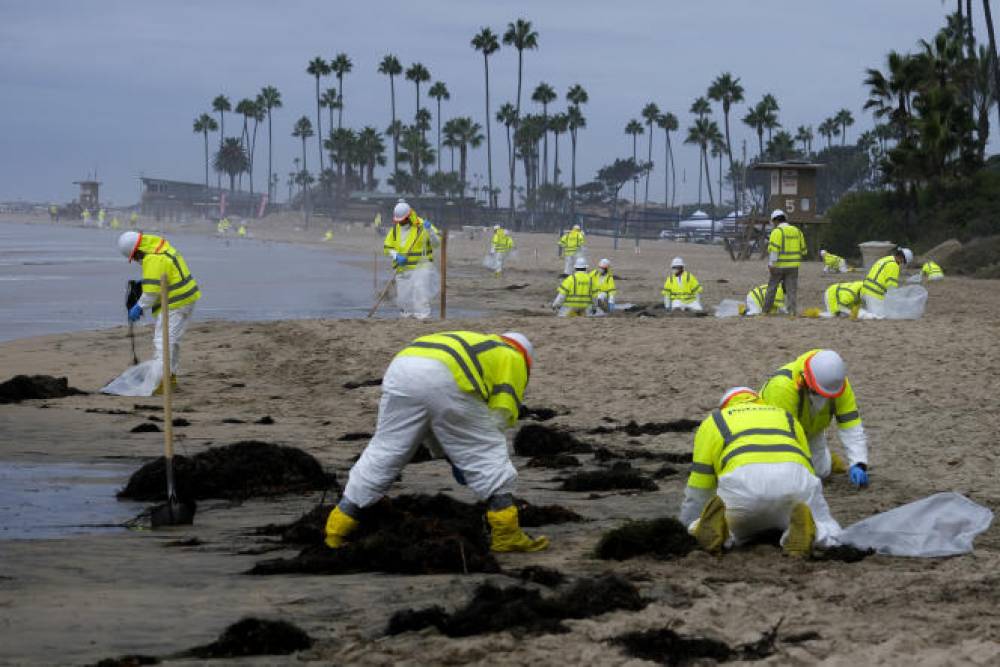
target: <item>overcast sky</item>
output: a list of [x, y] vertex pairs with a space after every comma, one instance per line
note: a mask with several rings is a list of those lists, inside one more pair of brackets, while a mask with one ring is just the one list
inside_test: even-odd
[[[852, 110], [857, 121], [847, 134], [850, 142], [873, 122], [861, 109], [867, 94], [862, 84], [865, 67], [882, 66], [888, 50], [915, 50], [918, 38], [931, 38], [955, 3], [938, 0], [626, 0], [617, 2], [442, 0], [345, 2], [290, 0], [0, 0], [0, 198], [67, 202], [76, 195], [72, 182], [97, 169], [106, 198], [123, 205], [137, 200], [139, 174], [198, 182], [204, 179], [203, 138], [192, 132], [192, 121], [222, 92], [232, 100], [255, 96], [264, 84], [278, 87], [285, 105], [274, 115], [274, 165], [283, 185], [301, 145], [289, 135], [295, 119], [306, 113], [315, 121], [314, 79], [304, 71], [310, 58], [347, 52], [355, 66], [344, 82], [344, 124], [355, 129], [369, 124], [384, 129], [389, 123], [389, 81], [375, 70], [384, 53], [395, 53], [406, 66], [419, 60], [451, 90], [442, 117], [468, 115], [484, 123], [483, 59], [468, 43], [481, 26], [499, 33], [516, 17], [528, 18], [539, 33], [539, 50], [525, 52], [523, 108], [531, 111], [530, 93], [540, 80], [553, 85], [561, 96], [554, 109], [563, 108], [566, 88], [580, 82], [591, 96], [584, 110], [588, 124], [579, 139], [578, 183], [592, 179], [597, 168], [617, 157], [631, 156], [631, 141], [622, 130], [649, 100], [679, 116], [682, 137], [692, 118], [687, 109], [721, 71], [740, 77], [749, 104], [769, 92], [778, 97], [782, 126], [816, 125], [842, 107]], [[504, 47], [491, 58], [491, 110], [516, 97], [517, 51]], [[698, 157], [695, 148], [675, 144], [680, 194], [687, 202], [696, 199]], [[506, 145], [502, 126], [493, 126], [494, 184], [505, 188]], [[745, 103], [734, 108], [734, 152], [738, 156], [744, 139], [750, 156], [756, 154], [756, 136], [737, 120], [747, 111]], [[663, 200], [662, 131], [654, 133], [654, 172], [650, 197]], [[397, 109], [409, 119], [415, 106], [413, 84], [397, 81]], [[472, 153], [469, 178], [486, 173], [486, 147]], [[258, 139], [259, 189], [265, 189], [266, 142]], [[561, 140], [561, 166], [568, 182], [569, 138]], [[976, 38], [985, 40], [980, 3], [976, 1]], [[317, 164], [314, 142], [308, 155], [310, 169]], [[227, 135], [238, 133], [237, 124], [227, 119]], [[713, 109], [721, 127], [721, 108]]]

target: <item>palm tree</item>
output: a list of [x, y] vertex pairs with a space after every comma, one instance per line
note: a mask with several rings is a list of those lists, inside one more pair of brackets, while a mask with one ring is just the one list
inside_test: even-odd
[[477, 35], [471, 40], [471, 44], [474, 49], [483, 53], [484, 60], [486, 103], [485, 121], [487, 134], [487, 147], [488, 177], [490, 197], [490, 205], [495, 208], [497, 204], [496, 199], [493, 195], [491, 140], [491, 131], [492, 119], [490, 114], [489, 91], [489, 56], [494, 53], [500, 48], [496, 34], [489, 28], [483, 27]]
[[256, 136], [259, 123], [263, 121], [266, 117], [266, 112], [260, 95], [258, 95], [253, 104], [251, 117], [254, 121], [252, 134], [250, 139], [249, 166], [250, 195], [254, 194], [254, 184], [253, 180], [255, 159], [255, 152]]
[[554, 161], [552, 182], [557, 186], [559, 183], [559, 135], [568, 132], [569, 117], [567, 113], [555, 113], [549, 120], [549, 131], [551, 131], [554, 137]]
[[446, 86], [443, 82], [439, 81], [430, 87], [427, 95], [437, 101], [437, 170], [441, 172], [441, 105], [442, 99], [446, 100], [450, 100], [450, 94]]
[[368, 190], [374, 190], [376, 186], [374, 172], [376, 166], [382, 166], [386, 165], [385, 147], [380, 134], [375, 127], [365, 126], [358, 136], [357, 145], [361, 159], [367, 171], [366, 180]]
[[480, 146], [484, 138], [481, 133], [482, 127], [467, 116], [453, 119], [451, 138], [457, 145], [459, 149], [460, 163], [459, 176], [462, 190], [461, 195], [465, 197], [468, 147], [476, 148]]
[[692, 104], [689, 110], [689, 112], [696, 115], [700, 118], [703, 118], [712, 111], [709, 101], [704, 97], [698, 97]]
[[548, 165], [548, 122], [547, 105], [558, 98], [555, 91], [549, 84], [542, 82], [537, 85], [532, 95], [532, 101], [543, 105], [543, 113], [542, 115], [544, 128], [543, 137], [544, 144], [542, 165], [543, 183], [547, 181]]
[[346, 196], [347, 192], [346, 175], [346, 167], [350, 164], [351, 154], [354, 149], [356, 141], [355, 133], [351, 129], [339, 128], [332, 131], [329, 136], [323, 143], [324, 147], [330, 152], [331, 161], [337, 166], [338, 196]]
[[395, 55], [387, 54], [383, 58], [378, 68], [378, 72], [388, 76], [390, 81], [391, 103], [391, 134], [393, 142], [393, 174], [398, 170], [398, 146], [399, 134], [395, 110], [394, 77], [402, 73], [403, 69], [399, 60]]
[[[507, 134], [508, 160], [509, 164], [513, 164], [513, 149], [511, 133], [511, 128], [517, 123], [517, 112], [514, 106], [509, 103], [505, 103], [498, 111], [496, 117], [496, 121], [506, 126]], [[515, 188], [514, 177], [514, 171], [511, 167], [510, 172], [509, 205], [510, 209], [510, 218], [513, 222], [514, 206], [514, 192]]]
[[329, 127], [332, 129], [334, 125], [334, 111], [340, 107], [339, 94], [336, 88], [327, 88], [322, 94], [320, 100], [321, 107], [328, 109], [328, 115]]
[[458, 148], [458, 142], [455, 138], [458, 134], [456, 125], [457, 119], [453, 118], [445, 122], [443, 131], [444, 133], [444, 139], [442, 145], [449, 149], [450, 155], [450, 166], [449, 173], [454, 173], [455, 169], [455, 149]]
[[342, 127], [343, 95], [343, 77], [352, 70], [353, 66], [352, 62], [346, 53], [339, 53], [330, 63], [330, 69], [335, 74], [338, 81], [338, 121], [337, 125], [338, 129]]
[[416, 91], [416, 110], [415, 117], [419, 117], [420, 113], [420, 84], [431, 79], [430, 73], [425, 66], [420, 63], [414, 63], [411, 67], [407, 69], [405, 75], [406, 79], [415, 83]]
[[710, 152], [712, 157], [716, 157], [719, 161], [718, 174], [718, 182], [719, 204], [721, 207], [723, 203], [723, 157], [727, 155], [727, 146], [723, 136], [720, 134], [711, 140]]
[[722, 135], [716, 123], [704, 117], [700, 117], [695, 120], [694, 125], [689, 128], [685, 143], [699, 146], [701, 159], [699, 167], [699, 207], [701, 203], [701, 166], [704, 165], [704, 174], [708, 183], [708, 193], [710, 200], [710, 204], [714, 210], [714, 197], [711, 189], [710, 176], [708, 168], [708, 145], [715, 139], [721, 139]]
[[586, 127], [586, 122], [580, 107], [589, 101], [589, 96], [586, 90], [579, 84], [574, 84], [567, 90], [566, 99], [571, 104], [567, 112], [568, 120], [568, 126], [571, 138], [572, 159], [571, 178], [571, 209], [575, 215], [576, 189], [576, 159], [578, 130]]
[[749, 110], [747, 114], [743, 117], [742, 122], [753, 129], [758, 136], [759, 148], [758, 160], [762, 158], [764, 153], [764, 149], [763, 138], [764, 130], [768, 123], [768, 118], [774, 114], [770, 111], [765, 101], [761, 101]]
[[[983, 4], [984, 16], [987, 28], [990, 47], [990, 54], [994, 79], [994, 91], [1000, 91], [1000, 61], [998, 61], [997, 47], [989, 0], [983, 0]], [[998, 118], [1000, 118], [1000, 105], [998, 105]], [[972, 18], [970, 15], [969, 20], [971, 31]]]
[[835, 114], [834, 119], [840, 126], [842, 128], [841, 133], [841, 145], [844, 146], [846, 139], [847, 127], [854, 124], [854, 119], [850, 110], [843, 108]]
[[818, 130], [819, 134], [827, 138], [827, 147], [828, 149], [832, 147], [832, 137], [836, 136], [840, 133], [839, 124], [834, 118], [828, 118], [819, 125]]
[[209, 186], [209, 169], [208, 132], [212, 132], [216, 131], [220, 128], [213, 118], [205, 112], [195, 119], [192, 130], [196, 133], [202, 133], [204, 137], [205, 169], [205, 184], [206, 190]]
[[[647, 162], [651, 166], [652, 164], [653, 124], [657, 121], [660, 116], [660, 111], [658, 107], [655, 103], [650, 102], [646, 104], [642, 111], [642, 115], [646, 122], [649, 133], [648, 141]], [[650, 166], [646, 171], [644, 202], [644, 209], [648, 206], [649, 194], [649, 183], [652, 170]]]
[[[632, 119], [626, 124], [624, 131], [626, 134], [632, 136], [633, 144], [633, 162], [637, 163], [637, 139], [639, 135], [644, 133], [644, 129], [641, 123], [637, 119]], [[633, 179], [633, 208], [635, 208], [637, 201], [637, 192], [638, 174]]]
[[802, 143], [802, 150], [805, 155], [811, 154], [811, 142], [813, 138], [813, 131], [811, 126], [802, 125], [798, 127], [794, 140]]
[[268, 175], [269, 188], [268, 193], [269, 199], [276, 198], [277, 193], [271, 185], [274, 175], [272, 171], [272, 109], [281, 108], [282, 104], [280, 93], [277, 88], [270, 86], [264, 86], [258, 96], [267, 115], [268, 127]]
[[715, 79], [708, 89], [707, 94], [710, 99], [717, 102], [721, 102], [724, 116], [725, 139], [729, 165], [731, 174], [733, 170], [733, 163], [729, 117], [732, 104], [744, 102], [744, 91], [739, 78], [734, 78], [730, 72], [724, 72]]
[[781, 161], [792, 159], [798, 157], [797, 151], [795, 150], [794, 139], [791, 134], [785, 131], [780, 131], [774, 135], [771, 141], [768, 142], [768, 153], [771, 159]]
[[248, 168], [249, 162], [246, 153], [240, 140], [234, 137], [224, 139], [223, 145], [216, 155], [214, 161], [214, 168], [221, 173], [226, 173], [230, 179], [230, 191], [235, 190], [235, 182], [236, 176], [240, 174]]
[[[223, 142], [224, 132], [224, 113], [231, 110], [231, 104], [228, 98], [224, 95], [220, 94], [213, 99], [212, 106], [213, 111], [219, 113], [219, 119], [220, 134], [219, 149], [221, 150]], [[221, 171], [218, 175], [217, 187], [221, 187]]]
[[[678, 120], [674, 114], [666, 112], [657, 119], [657, 124], [659, 128], [664, 130], [665, 133], [665, 208], [672, 207], [676, 197], [676, 172], [672, 150], [672, 146], [670, 136], [670, 132], [675, 131], [679, 128]], [[670, 196], [669, 201], [666, 194], [669, 190]], [[669, 183], [673, 183], [671, 187], [667, 187]]]
[[517, 117], [514, 124], [518, 123], [521, 116], [521, 99], [523, 68], [523, 50], [538, 49], [538, 33], [532, 29], [532, 23], [519, 17], [515, 22], [509, 23], [503, 37], [503, 43], [516, 49], [518, 53], [518, 77], [516, 107]]
[[[242, 115], [244, 119], [240, 139], [241, 144], [246, 148], [249, 144], [249, 131], [248, 126], [250, 118], [256, 116], [256, 110], [255, 101], [248, 98], [243, 98], [235, 105], [235, 112]], [[242, 189], [242, 172], [239, 173], [240, 185]]]
[[[305, 195], [303, 204], [307, 212], [309, 208], [308, 199], [309, 201], [308, 173], [306, 155], [306, 142], [308, 138], [314, 136], [313, 128], [308, 117], [304, 115], [297, 120], [293, 128], [292, 136], [302, 139], [302, 169], [296, 177], [301, 182], [303, 194]], [[308, 215], [306, 215], [306, 220], [308, 225]], [[322, 150], [322, 141], [320, 144]]]
[[[322, 57], [317, 56], [309, 62], [306, 72], [315, 77], [315, 88], [317, 111], [316, 119], [317, 121], [316, 130], [319, 136], [322, 137], [321, 116], [320, 82], [320, 78], [329, 74], [331, 71], [330, 67]], [[318, 141], [318, 146], [320, 171], [322, 174], [323, 168], [323, 152], [322, 141]]]
[[768, 141], [772, 140], [772, 131], [781, 126], [777, 119], [777, 113], [780, 108], [774, 95], [768, 93], [763, 96], [761, 103], [767, 111], [764, 125], [768, 132]]

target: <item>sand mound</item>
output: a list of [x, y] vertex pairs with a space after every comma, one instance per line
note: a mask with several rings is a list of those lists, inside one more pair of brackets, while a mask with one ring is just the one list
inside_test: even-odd
[[943, 268], [947, 274], [951, 273], [979, 278], [1000, 278], [1000, 236], [993, 236], [984, 238], [974, 239], [966, 243], [959, 249], [947, 256], [941, 263]]
[[596, 550], [597, 556], [602, 559], [624, 560], [643, 555], [650, 555], [659, 559], [668, 559], [687, 555], [698, 547], [696, 540], [690, 535], [685, 527], [673, 516], [651, 520], [631, 521], [604, 534], [598, 544]]
[[[324, 472], [319, 462], [311, 455], [296, 448], [255, 441], [248, 441], [209, 449], [192, 457], [176, 456], [173, 463], [178, 497], [200, 499], [208, 498], [238, 499], [322, 490], [336, 486], [336, 477]], [[161, 457], [145, 465], [132, 475], [124, 489], [118, 493], [118, 498], [145, 501], [165, 500], [165, 460]]]
[[69, 386], [66, 377], [56, 377], [45, 375], [17, 375], [12, 378], [0, 384], [0, 404], [15, 403], [25, 400], [60, 398], [73, 395], [83, 395], [87, 393]]
[[515, 454], [523, 456], [535, 457], [542, 456], [553, 456], [561, 454], [590, 452], [592, 448], [588, 445], [579, 441], [569, 433], [539, 424], [527, 424], [522, 427], [515, 436], [513, 444]]
[[610, 470], [586, 471], [573, 474], [564, 480], [561, 489], [567, 491], [583, 492], [589, 491], [631, 490], [654, 491], [659, 489], [655, 482], [638, 471], [634, 469], [626, 462], [616, 463]]
[[447, 636], [460, 637], [511, 630], [520, 635], [561, 633], [569, 631], [560, 621], [573, 618], [588, 618], [617, 610], [639, 611], [647, 605], [632, 584], [617, 575], [606, 574], [597, 578], [580, 580], [562, 594], [545, 598], [536, 590], [517, 587], [500, 588], [490, 583], [482, 584], [464, 607], [449, 615], [437, 606], [418, 611], [406, 610], [394, 614], [388, 625], [387, 634], [398, 634], [434, 626]]

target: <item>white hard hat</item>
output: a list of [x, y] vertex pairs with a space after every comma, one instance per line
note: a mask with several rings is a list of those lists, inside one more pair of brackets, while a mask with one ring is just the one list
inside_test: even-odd
[[831, 350], [821, 350], [806, 360], [804, 366], [804, 375], [806, 383], [810, 390], [826, 398], [831, 399], [839, 397], [843, 392], [846, 386], [846, 364], [838, 353]]
[[827, 252], [825, 249], [821, 249], [819, 252], [819, 254], [821, 257], [825, 256]]
[[912, 250], [908, 248], [898, 248], [896, 253], [900, 253], [903, 255], [905, 264], [912, 264], [914, 257]]
[[780, 209], [776, 209], [771, 213], [770, 220], [774, 221], [780, 218], [785, 219], [786, 215], [784, 211]]
[[581, 226], [578, 224], [574, 224], [572, 228], [573, 230], [577, 231], [581, 230]]
[[721, 409], [725, 408], [731, 399], [738, 395], [745, 394], [752, 396], [756, 399], [760, 397], [755, 390], [745, 386], [737, 386], [729, 389], [725, 392], [720, 400], [719, 407]]
[[574, 268], [577, 270], [584, 269], [588, 268], [587, 260], [583, 257], [577, 257], [575, 261]]
[[527, 357], [527, 361], [529, 368], [532, 363], [534, 354], [533, 345], [525, 335], [517, 332], [506, 332], [500, 335], [509, 342], [516, 343], [515, 347], [519, 347]]
[[605, 258], [603, 258], [599, 261], [598, 266], [601, 268], [608, 268], [610, 267], [610, 263], [609, 259]]
[[409, 205], [404, 201], [401, 200], [394, 206], [393, 217], [394, 222], [399, 222], [405, 219], [410, 215], [411, 209]]
[[134, 231], [126, 231], [120, 235], [117, 241], [117, 245], [120, 252], [131, 262], [141, 240], [141, 233]]
[[684, 260], [680, 257], [674, 257], [671, 263], [671, 268], [683, 268], [685, 265]]
[[493, 227], [494, 230], [497, 231], [501, 229], [501, 227], [499, 224], [495, 224]]

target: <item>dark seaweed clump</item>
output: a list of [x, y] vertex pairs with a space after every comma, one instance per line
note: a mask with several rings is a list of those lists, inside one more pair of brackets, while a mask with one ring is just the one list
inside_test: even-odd
[[579, 441], [570, 434], [556, 429], [539, 424], [526, 424], [519, 430], [515, 436], [513, 445], [515, 454], [528, 457], [547, 456], [553, 456], [561, 454], [583, 453], [592, 451], [591, 446]]
[[55, 377], [47, 375], [17, 375], [0, 384], [0, 404], [15, 403], [25, 400], [60, 398], [75, 395], [83, 395], [87, 393], [69, 386], [67, 377]]
[[313, 643], [312, 638], [300, 628], [286, 621], [267, 620], [249, 617], [245, 618], [230, 626], [214, 642], [185, 651], [177, 657], [195, 657], [204, 659], [227, 658], [258, 655], [285, 655], [310, 648]]
[[683, 418], [666, 422], [649, 422], [640, 424], [633, 420], [625, 424], [611, 427], [607, 426], [599, 426], [588, 431], [589, 434], [605, 434], [615, 432], [623, 432], [630, 436], [635, 437], [643, 435], [658, 435], [671, 432], [692, 432], [701, 422]]
[[621, 462], [606, 470], [585, 471], [572, 474], [563, 481], [561, 489], [565, 491], [585, 492], [592, 491], [629, 490], [654, 491], [658, 489], [657, 484], [651, 479], [632, 467], [627, 462]]
[[596, 553], [599, 558], [607, 560], [624, 560], [645, 555], [650, 555], [659, 559], [667, 559], [684, 556], [698, 548], [697, 542], [677, 519], [670, 517], [648, 520], [631, 521], [604, 534], [597, 545]]

